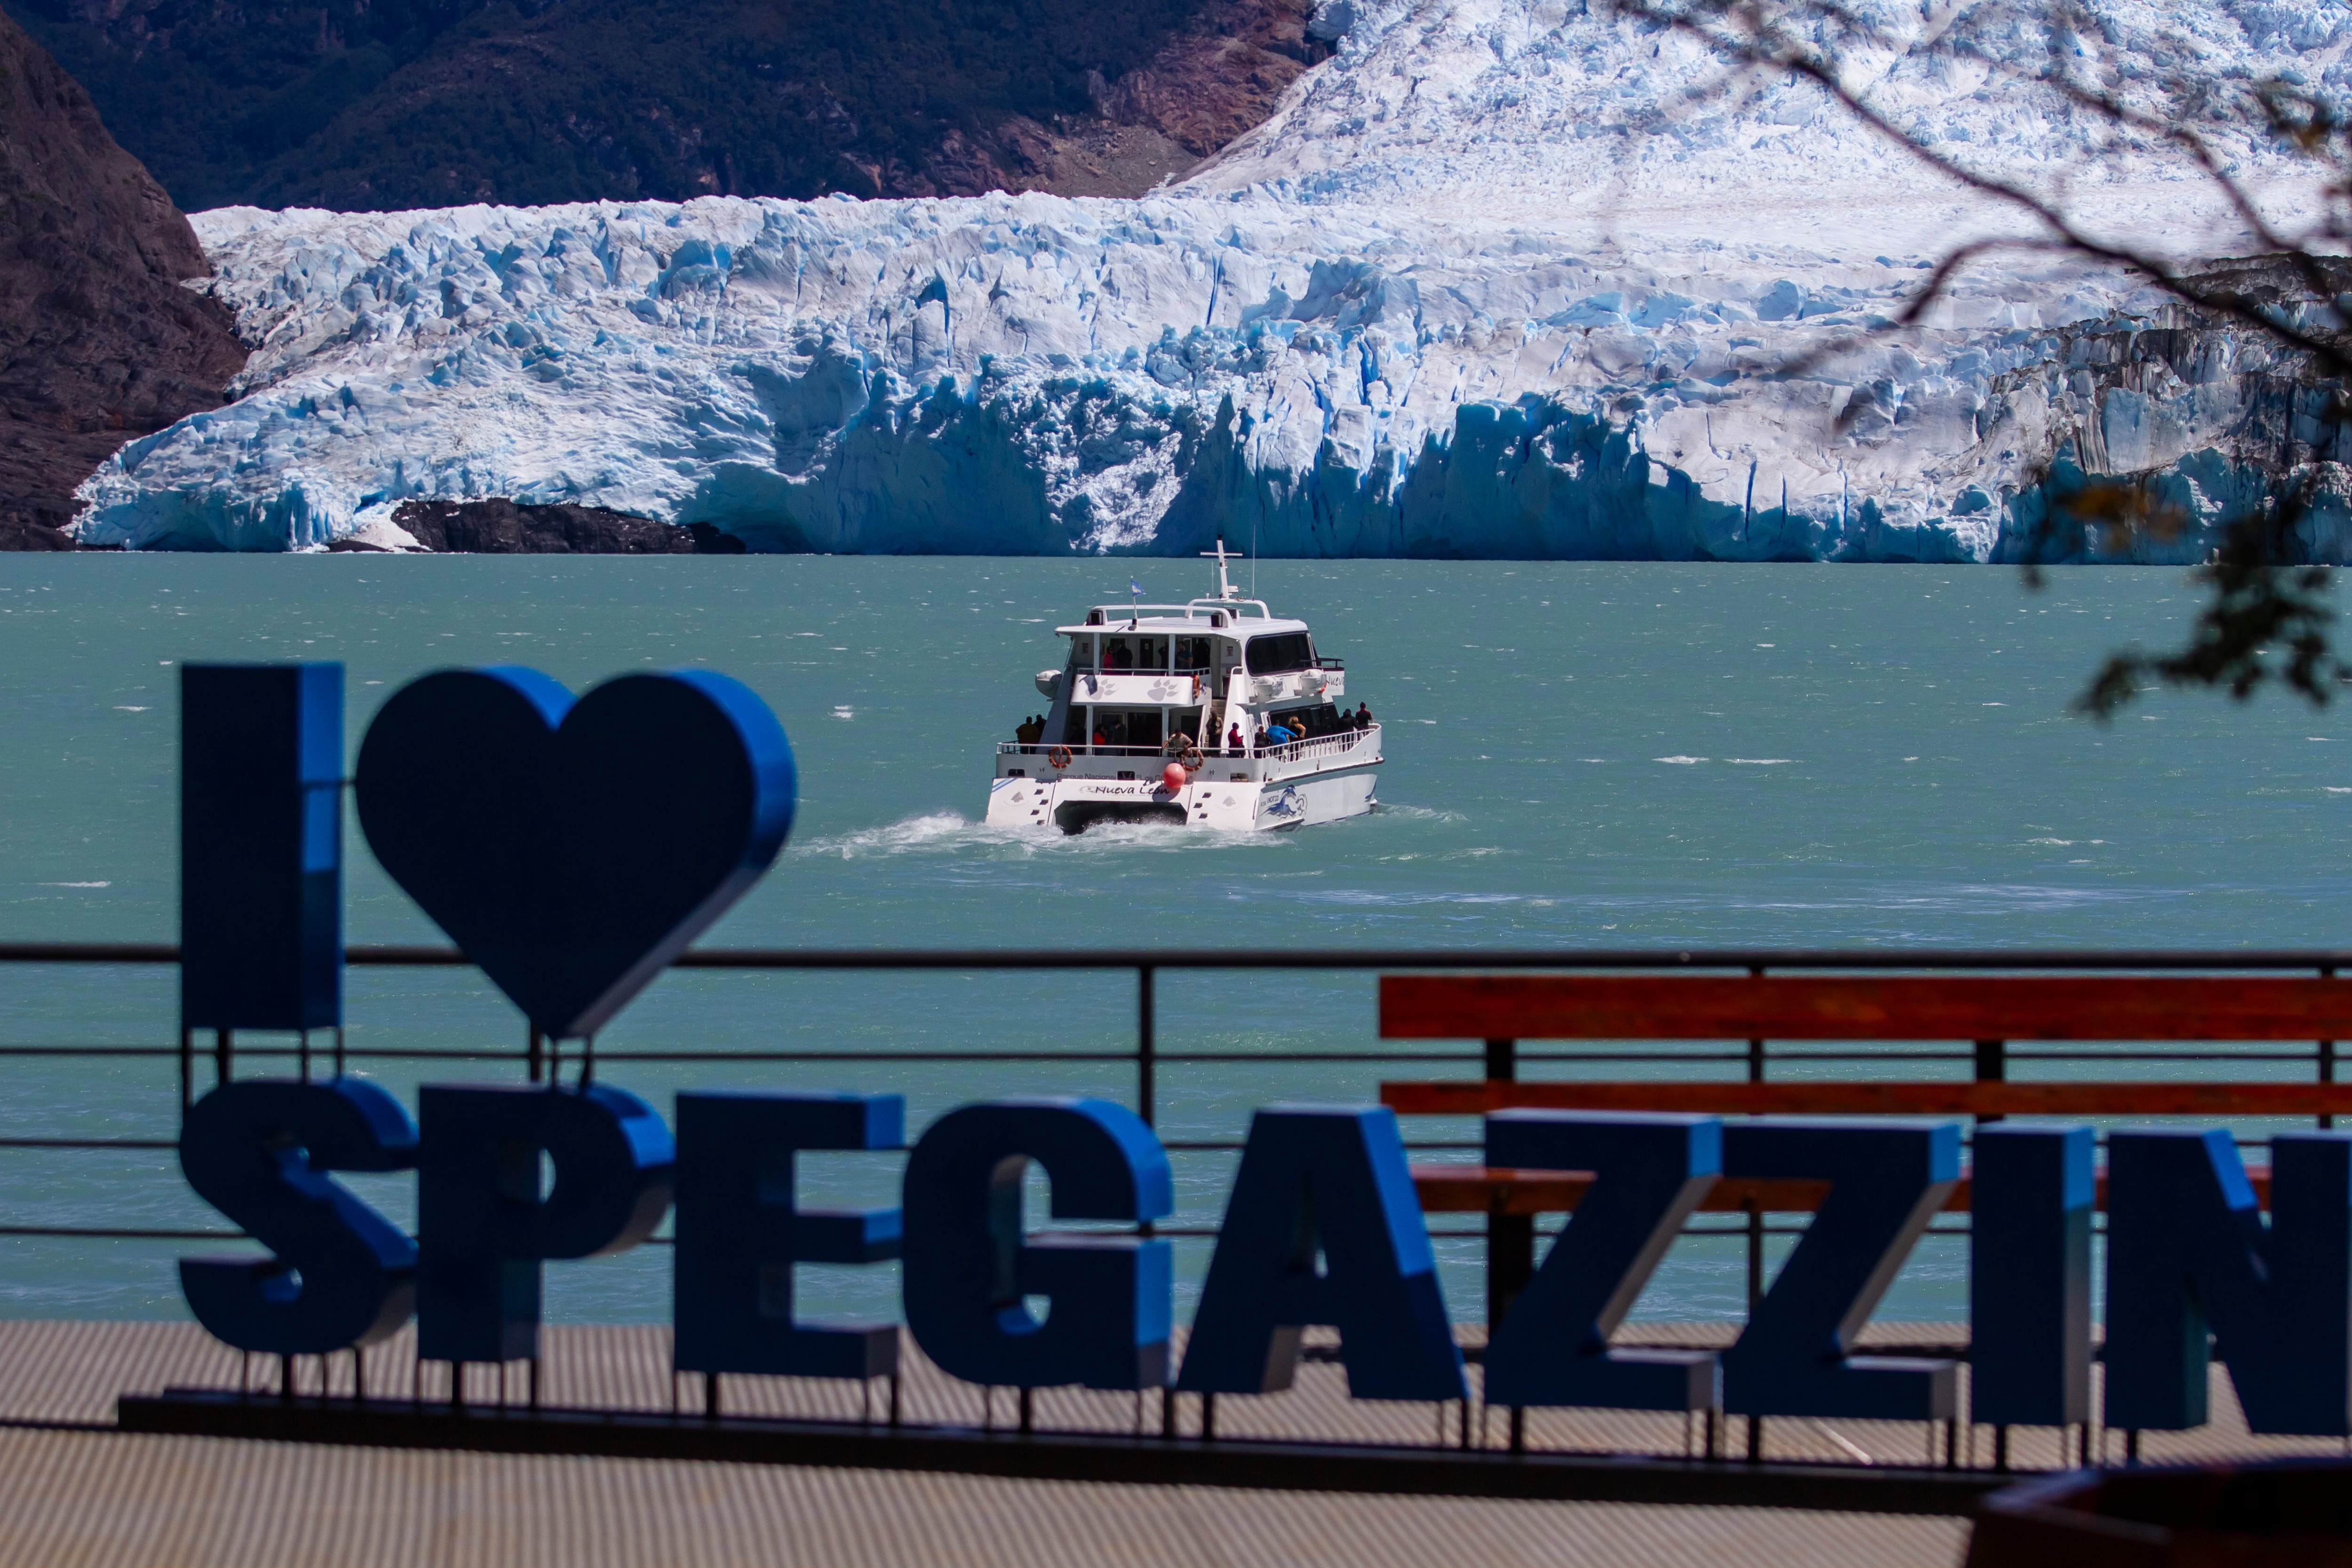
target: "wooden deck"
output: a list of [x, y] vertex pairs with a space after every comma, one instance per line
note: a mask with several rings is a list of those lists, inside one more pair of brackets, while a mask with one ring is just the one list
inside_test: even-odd
[[[1042, 1568], [1115, 1563], [1239, 1568], [1252, 1564], [1511, 1568], [1874, 1564], [1949, 1568], [1964, 1547], [1966, 1525], [1948, 1520], [1598, 1503], [1476, 1501], [1023, 1480], [856, 1469], [341, 1448], [110, 1432], [115, 1396], [175, 1385], [236, 1386], [242, 1370], [274, 1388], [275, 1363], [246, 1367], [190, 1323], [0, 1322], [0, 1563], [89, 1565], [495, 1564], [497, 1568], [653, 1563]], [[542, 1394], [551, 1403], [667, 1410], [674, 1396], [661, 1327], [550, 1329]], [[1221, 1433], [1430, 1441], [1433, 1406], [1348, 1401], [1337, 1365], [1310, 1362], [1288, 1395], [1219, 1401]], [[1920, 1425], [1786, 1421], [1768, 1422], [1769, 1456], [1919, 1463], [1927, 1437]], [[1593, 1412], [1538, 1412], [1528, 1422], [1534, 1446], [1681, 1452], [1680, 1418]], [[2341, 1452], [2340, 1443], [2250, 1438], [2221, 1380], [2210, 1428], [2146, 1438], [2148, 1461], [2232, 1455]], [[857, 1415], [857, 1384], [729, 1377], [721, 1393], [730, 1411]], [[983, 1395], [917, 1361], [904, 1389], [908, 1419], [981, 1422]], [[1053, 1391], [1037, 1398], [1039, 1426], [1129, 1429], [1138, 1417], [1132, 1396]], [[415, 1365], [404, 1338], [369, 1358], [372, 1396], [407, 1398]], [[1951, 1327], [1887, 1325], [1870, 1335], [1888, 1346], [1948, 1341]], [[2057, 1462], [2055, 1434], [2018, 1433], [2011, 1452], [2023, 1466]], [[1720, 1342], [1721, 1328], [1643, 1325], [1645, 1341]], [[675, 1395], [698, 1410], [700, 1379], [684, 1378]], [[1010, 1423], [1013, 1401], [1000, 1392], [992, 1419]], [[315, 1390], [318, 1363], [303, 1363], [301, 1386]], [[336, 1390], [348, 1388], [348, 1360], [335, 1367]], [[427, 1394], [446, 1397], [437, 1365]], [[1487, 1440], [1505, 1441], [1498, 1412]], [[508, 1392], [522, 1399], [520, 1367]]]

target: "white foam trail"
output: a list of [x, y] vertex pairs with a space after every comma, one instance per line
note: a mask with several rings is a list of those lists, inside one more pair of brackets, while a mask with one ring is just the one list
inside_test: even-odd
[[1286, 836], [1250, 831], [1207, 831], [1165, 824], [1096, 823], [1078, 835], [1068, 835], [1051, 826], [993, 826], [950, 810], [913, 816], [886, 826], [815, 837], [792, 845], [791, 854], [849, 859], [928, 853], [961, 854], [977, 852], [1025, 856], [1045, 853], [1098, 853], [1120, 848], [1172, 852], [1244, 845], [1275, 847]]

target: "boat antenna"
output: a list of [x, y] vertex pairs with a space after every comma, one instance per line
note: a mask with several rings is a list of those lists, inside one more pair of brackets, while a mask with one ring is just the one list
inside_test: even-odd
[[1230, 583], [1225, 565], [1231, 558], [1221, 535], [1217, 536], [1215, 551], [1208, 552], [1200, 552], [1202, 558], [1212, 559], [1216, 562], [1216, 592], [1214, 596], [1222, 601], [1232, 601], [1237, 597], [1236, 591]]

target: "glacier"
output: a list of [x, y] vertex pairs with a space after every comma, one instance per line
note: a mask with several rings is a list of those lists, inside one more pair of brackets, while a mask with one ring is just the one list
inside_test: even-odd
[[[276, 551], [404, 540], [392, 513], [406, 499], [570, 502], [724, 530], [761, 551], [1189, 554], [1219, 538], [1265, 555], [1982, 562], [2049, 552], [2053, 501], [2104, 474], [2134, 477], [2186, 521], [2168, 536], [2061, 541], [2073, 557], [2200, 560], [2219, 529], [2297, 475], [2308, 496], [2298, 543], [2313, 561], [2352, 559], [2352, 455], [2327, 404], [2262, 334], [2196, 322], [2128, 272], [2043, 249], [1989, 252], [1916, 327], [1893, 324], [1951, 246], [2035, 233], [2025, 220], [1874, 136], [1811, 87], [1732, 71], [1696, 42], [1576, 0], [1328, 0], [1317, 23], [1340, 41], [1265, 123], [1184, 179], [1137, 200], [1017, 195], [901, 201], [739, 199], [373, 214], [222, 209], [192, 219], [253, 354], [229, 404], [127, 445], [82, 486], [76, 534], [93, 545]], [[2194, 258], [2243, 254], [2244, 225], [2172, 147], [2133, 141], [2003, 68], [2049, 47], [2028, 13], [1866, 2], [1887, 46], [1852, 63], [1873, 105], [1981, 171], [2064, 199], [2090, 228]], [[2352, 83], [2352, 0], [2095, 0], [2079, 48], [2124, 91], [2185, 51], [2243, 76], [2284, 76], [2343, 102]], [[2276, 226], [2308, 233], [2327, 216], [2315, 173], [2217, 127], [2222, 152]], [[1978, 52], [1958, 61], [1928, 47], [1964, 21]]]

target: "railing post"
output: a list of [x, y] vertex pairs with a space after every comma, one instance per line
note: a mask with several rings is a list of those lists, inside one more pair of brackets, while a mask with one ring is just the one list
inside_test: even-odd
[[[1507, 1194], [1497, 1194], [1490, 1199], [1487, 1218], [1487, 1307], [1490, 1335], [1498, 1326], [1534, 1272], [1535, 1215], [1507, 1212]], [[1485, 1076], [1488, 1080], [1513, 1081], [1516, 1078], [1516, 1039], [1490, 1037], [1485, 1041]]]
[[[2317, 1056], [2317, 1079], [2322, 1085], [2336, 1082], [2336, 1042], [2330, 1038], [2316, 1041]], [[2334, 1119], [2331, 1113], [2322, 1112], [2315, 1117], [2316, 1126], [2322, 1130], [2332, 1129]], [[2334, 966], [2321, 966], [2318, 975], [2324, 980], [2332, 980], [2336, 976]]]
[[1137, 1101], [1139, 1117], [1148, 1125], [1155, 1125], [1156, 1072], [1154, 968], [1147, 964], [1138, 966], [1138, 994]]
[[1509, 1038], [1489, 1038], [1485, 1041], [1485, 1078], [1490, 1080], [1512, 1081], [1516, 1079], [1516, 1040]]
[[[1748, 1040], [1748, 1082], [1761, 1083], [1766, 1079], [1766, 1041], [1759, 1037]], [[1751, 978], [1763, 979], [1766, 972], [1763, 966], [1752, 966], [1749, 971]]]
[[[1765, 1218], [1754, 1198], [1746, 1202], [1747, 1310], [1751, 1321], [1763, 1293]], [[1766, 1041], [1759, 1037], [1748, 1040], [1748, 1081], [1758, 1084], [1766, 1081]], [[1746, 1457], [1751, 1462], [1759, 1462], [1763, 1455], [1764, 1432], [1762, 1416], [1751, 1415], [1747, 1419]], [[1750, 977], [1761, 980], [1766, 974], [1764, 966], [1750, 966]]]
[[[1979, 1082], [2000, 1082], [2005, 1080], [2005, 1041], [1997, 1039], [1979, 1039], [1975, 1043], [1974, 1079]], [[1979, 1114], [1975, 1119], [1978, 1126], [2004, 1120], [2001, 1114]]]
[[1535, 1215], [1507, 1213], [1508, 1195], [1500, 1192], [1490, 1199], [1487, 1219], [1487, 1300], [1489, 1337], [1501, 1324], [1519, 1293], [1523, 1292], [1534, 1271]]

